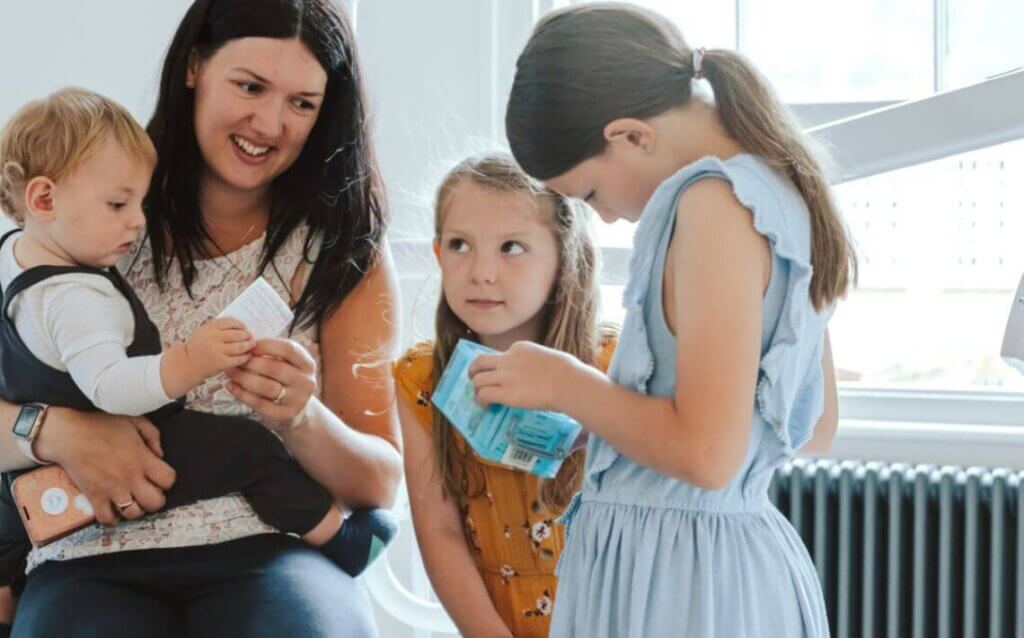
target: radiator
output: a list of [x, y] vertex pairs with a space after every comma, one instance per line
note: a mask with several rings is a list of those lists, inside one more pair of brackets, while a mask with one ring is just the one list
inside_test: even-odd
[[814, 561], [824, 592], [832, 635], [837, 638], [955, 638], [1024, 638], [1024, 475], [1013, 471], [871, 463], [797, 460], [779, 469], [771, 483], [770, 498], [798, 531]]

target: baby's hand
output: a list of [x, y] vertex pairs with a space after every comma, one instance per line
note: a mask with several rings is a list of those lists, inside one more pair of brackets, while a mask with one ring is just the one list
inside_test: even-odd
[[216, 318], [204, 324], [189, 337], [185, 344], [186, 353], [191, 364], [202, 378], [208, 378], [220, 372], [241, 366], [250, 359], [249, 351], [254, 347], [254, 340], [241, 321], [231, 318]]

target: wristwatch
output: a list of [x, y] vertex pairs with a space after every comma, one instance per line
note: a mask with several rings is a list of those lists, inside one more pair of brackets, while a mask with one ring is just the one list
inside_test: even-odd
[[22, 405], [17, 418], [12, 428], [12, 434], [16, 439], [23, 454], [38, 464], [49, 464], [50, 462], [39, 459], [33, 451], [33, 444], [39, 433], [44, 422], [49, 405], [37, 403], [27, 403]]

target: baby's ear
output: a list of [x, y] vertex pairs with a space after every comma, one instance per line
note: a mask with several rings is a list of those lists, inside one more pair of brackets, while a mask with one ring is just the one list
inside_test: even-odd
[[44, 176], [38, 176], [29, 181], [25, 190], [25, 204], [28, 215], [42, 221], [50, 221], [55, 217], [53, 198], [56, 187], [55, 182]]
[[435, 257], [439, 262], [440, 259], [440, 244], [439, 240], [435, 238], [432, 243], [432, 250]]

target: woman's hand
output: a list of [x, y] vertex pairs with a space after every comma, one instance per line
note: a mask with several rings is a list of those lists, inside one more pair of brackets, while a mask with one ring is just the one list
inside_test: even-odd
[[311, 354], [300, 344], [290, 339], [275, 338], [258, 340], [250, 353], [252, 357], [245, 365], [228, 373], [230, 380], [226, 385], [229, 392], [240, 401], [262, 415], [270, 427], [281, 434], [301, 425], [309, 414], [310, 404], [317, 387], [317, 372], [316, 363]]
[[530, 342], [515, 342], [506, 352], [498, 354], [480, 354], [471, 364], [468, 372], [474, 386], [477, 402], [483, 405], [498, 404], [519, 408], [542, 410], [558, 410], [558, 396], [557, 385], [565, 383], [581, 364], [572, 355]]
[[163, 508], [165, 501], [164, 492], [172, 486], [176, 478], [174, 470], [160, 458], [162, 454], [159, 442], [159, 431], [146, 418], [115, 416], [99, 413], [86, 413], [52, 406], [33, 446], [41, 458], [60, 464], [90, 502], [98, 522], [105, 525], [115, 524], [119, 517], [134, 519]]

